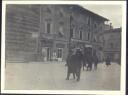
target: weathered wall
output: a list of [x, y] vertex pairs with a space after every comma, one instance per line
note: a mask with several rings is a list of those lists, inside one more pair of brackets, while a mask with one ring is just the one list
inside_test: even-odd
[[39, 17], [38, 8], [37, 6], [31, 7], [26, 6], [28, 5], [7, 5], [6, 18], [6, 50], [6, 59], [11, 61], [15, 60], [20, 61], [24, 61], [34, 58], [32, 58], [36, 51], [36, 41], [37, 41], [35, 37], [33, 37], [35, 34], [39, 32]]

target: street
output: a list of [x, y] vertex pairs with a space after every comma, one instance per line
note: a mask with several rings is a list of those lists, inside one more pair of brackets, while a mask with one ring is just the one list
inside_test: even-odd
[[58, 62], [51, 63], [33, 62], [29, 63], [7, 63], [6, 67], [5, 80], [5, 89], [10, 90], [120, 90], [120, 65], [113, 63], [109, 66], [111, 67], [106, 67], [105, 63], [99, 64], [98, 65], [97, 71], [94, 71], [94, 70], [90, 72], [85, 70], [84, 72], [81, 68], [81, 78], [79, 82], [78, 83], [75, 79], [74, 81], [72, 74], [70, 77], [70, 80], [66, 80], [67, 70], [67, 66], [66, 68], [65, 63], [56, 63]]

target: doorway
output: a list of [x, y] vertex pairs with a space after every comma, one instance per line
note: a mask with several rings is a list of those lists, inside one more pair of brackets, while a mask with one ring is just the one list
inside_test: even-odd
[[50, 61], [51, 59], [51, 49], [48, 47], [46, 48], [47, 52], [47, 61]]
[[50, 61], [51, 59], [51, 48], [49, 47], [43, 47], [42, 50], [42, 56], [44, 61]]

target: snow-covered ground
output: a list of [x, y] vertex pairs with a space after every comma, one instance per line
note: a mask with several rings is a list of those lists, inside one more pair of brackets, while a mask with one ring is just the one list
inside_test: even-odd
[[78, 83], [77, 81], [73, 79], [72, 74], [70, 80], [66, 80], [67, 68], [64, 63], [55, 63], [57, 62], [51, 63], [44, 63], [34, 62], [32, 63], [9, 63], [6, 65], [5, 82], [5, 89], [22, 90], [120, 90], [120, 65], [114, 63], [107, 68], [105, 64], [98, 64], [98, 68], [97, 71], [94, 71], [94, 70], [90, 72], [81, 70], [81, 79]]

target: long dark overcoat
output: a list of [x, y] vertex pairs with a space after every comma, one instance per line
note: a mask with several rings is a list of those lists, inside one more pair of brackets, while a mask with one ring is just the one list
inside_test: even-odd
[[80, 68], [81, 67], [83, 62], [84, 62], [84, 58], [82, 53], [80, 52], [76, 53], [74, 56], [74, 60], [73, 58], [74, 62], [75, 65], [77, 69], [77, 67]]
[[70, 73], [74, 73], [75, 72], [74, 59], [74, 55], [68, 55], [67, 59], [66, 62], [67, 60], [68, 72]]

